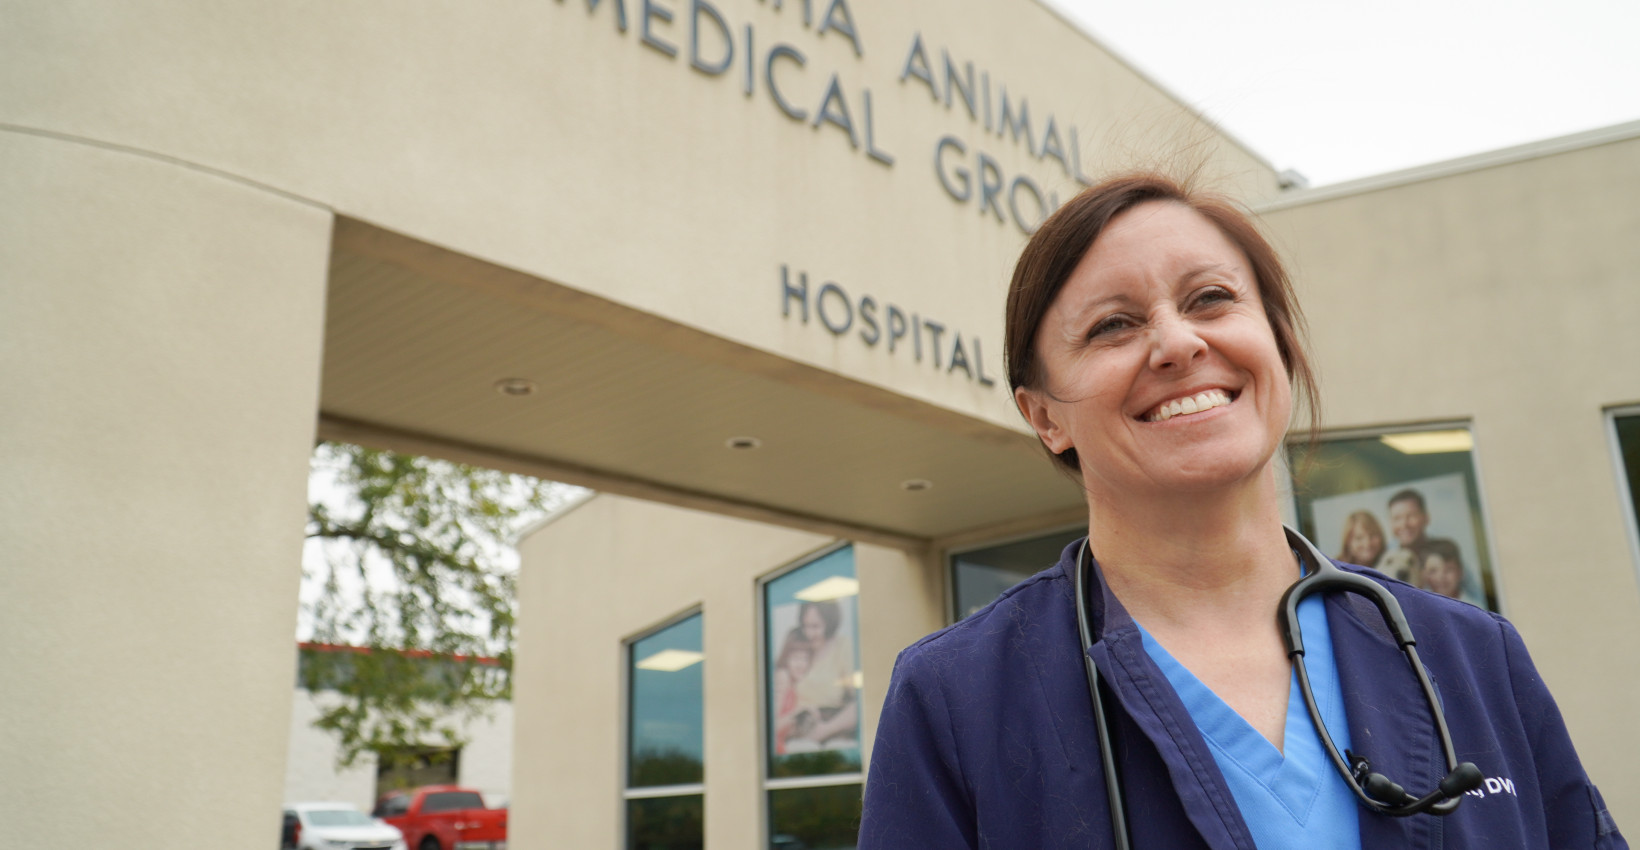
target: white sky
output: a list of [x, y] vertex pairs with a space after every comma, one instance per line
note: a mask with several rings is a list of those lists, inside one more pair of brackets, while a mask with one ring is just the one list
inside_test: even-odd
[[1345, 3], [1316, 0], [1244, 0], [1042, 0], [1066, 13], [1119, 55], [1215, 121], [1280, 169], [1296, 169], [1317, 186], [1640, 119], [1640, 0], [1381, 0]]

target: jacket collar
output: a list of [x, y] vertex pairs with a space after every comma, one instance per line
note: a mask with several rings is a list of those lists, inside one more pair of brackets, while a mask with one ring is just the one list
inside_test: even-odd
[[[1177, 694], [1145, 649], [1136, 623], [1111, 591], [1096, 561], [1092, 571], [1096, 580], [1088, 586], [1090, 627], [1094, 642], [1087, 652], [1116, 702], [1156, 749], [1165, 764], [1173, 787], [1198, 834], [1214, 850], [1256, 850], [1253, 839], [1206, 743]], [[1078, 555], [1083, 547], [1080, 541], [1068, 547], [1060, 565], [1074, 590]]]

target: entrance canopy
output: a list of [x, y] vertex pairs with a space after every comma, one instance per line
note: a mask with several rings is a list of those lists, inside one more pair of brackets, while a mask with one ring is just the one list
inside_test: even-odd
[[902, 546], [1059, 515], [1081, 516], [1080, 490], [1044, 458], [1031, 435], [783, 358], [541, 279], [419, 242], [361, 222], [338, 220], [330, 273], [321, 408], [321, 435], [478, 463], [614, 492]]

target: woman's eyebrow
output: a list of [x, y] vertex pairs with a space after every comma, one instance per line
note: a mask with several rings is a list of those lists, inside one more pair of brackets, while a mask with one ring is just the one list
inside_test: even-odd
[[1216, 262], [1207, 262], [1187, 268], [1185, 272], [1179, 277], [1180, 281], [1189, 281], [1195, 278], [1212, 273], [1227, 273], [1235, 269], [1233, 265], [1227, 263], [1214, 261]]
[[1112, 306], [1128, 305], [1134, 303], [1134, 299], [1127, 293], [1114, 293], [1087, 302], [1070, 311], [1067, 317], [1070, 324], [1075, 325], [1085, 322], [1090, 318], [1104, 312]]

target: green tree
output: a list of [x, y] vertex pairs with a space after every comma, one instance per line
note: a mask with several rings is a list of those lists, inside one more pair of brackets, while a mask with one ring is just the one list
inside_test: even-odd
[[385, 766], [432, 746], [458, 747], [464, 744], [455, 721], [487, 714], [495, 700], [510, 698], [515, 608], [516, 558], [511, 549], [512, 537], [578, 492], [578, 488], [478, 467], [328, 441], [317, 446], [312, 458], [302, 630], [318, 643], [360, 647], [356, 652], [304, 652], [300, 671], [304, 688], [333, 691], [338, 698], [323, 700], [316, 726], [337, 736], [340, 766], [352, 765], [364, 753], [375, 753]]

